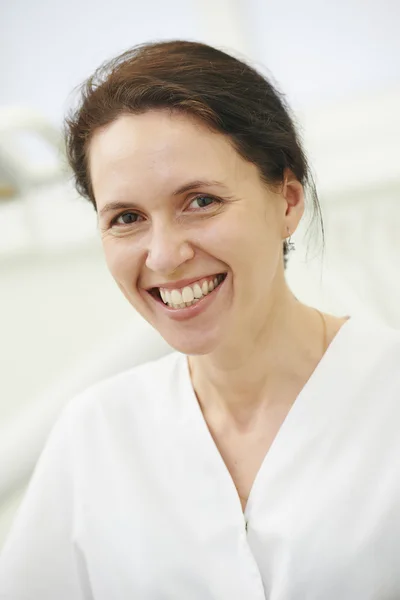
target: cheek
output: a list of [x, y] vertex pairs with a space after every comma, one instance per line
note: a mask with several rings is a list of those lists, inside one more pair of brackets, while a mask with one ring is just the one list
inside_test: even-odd
[[118, 284], [125, 285], [128, 280], [133, 281], [136, 277], [138, 272], [140, 259], [139, 254], [135, 248], [125, 240], [120, 240], [108, 240], [102, 243], [107, 266], [111, 274]]
[[256, 263], [260, 260], [264, 261], [272, 260], [279, 251], [280, 240], [278, 229], [272, 218], [268, 218], [264, 211], [238, 210], [210, 224], [198, 238], [199, 245], [217, 258], [233, 266], [241, 264], [244, 268], [248, 268], [250, 264]]

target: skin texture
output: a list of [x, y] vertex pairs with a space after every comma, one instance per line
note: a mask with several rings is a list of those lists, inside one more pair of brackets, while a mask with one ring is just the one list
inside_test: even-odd
[[[108, 268], [123, 293], [135, 309], [176, 349], [188, 355], [194, 387], [210, 420], [222, 415], [233, 420], [237, 427], [248, 429], [270, 403], [286, 407], [309, 377], [323, 354], [323, 323], [315, 310], [298, 302], [285, 282], [282, 254], [282, 241], [295, 231], [304, 211], [303, 187], [288, 170], [280, 187], [267, 186], [261, 179], [256, 166], [240, 157], [226, 136], [213, 132], [192, 117], [161, 110], [154, 110], [138, 115], [124, 115], [109, 125], [95, 132], [89, 147], [89, 166], [99, 218], [99, 227]], [[177, 321], [147, 293], [147, 289], [189, 278], [198, 278], [227, 272], [227, 278], [206, 308], [193, 318]], [[176, 190], [189, 182], [200, 180], [216, 182], [211, 185], [200, 185], [176, 195]], [[335, 335], [340, 322], [328, 321], [328, 341]], [[126, 207], [107, 211], [107, 204], [122, 202]]]

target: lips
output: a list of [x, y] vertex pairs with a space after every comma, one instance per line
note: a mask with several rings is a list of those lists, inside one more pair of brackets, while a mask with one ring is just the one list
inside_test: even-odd
[[[183, 307], [174, 307], [164, 303], [159, 292], [158, 288], [146, 292], [151, 303], [154, 309], [161, 319], [165, 318], [169, 319], [173, 322], [180, 323], [190, 322], [201, 315], [213, 314], [215, 319], [220, 319], [220, 310], [223, 310], [221, 303], [218, 303], [218, 298], [222, 297], [229, 303], [230, 294], [226, 282], [228, 278], [228, 273], [225, 273], [222, 280], [211, 292], [201, 298], [194, 301], [190, 305], [183, 303]], [[210, 307], [214, 306], [216, 301], [219, 308], [216, 312], [212, 310], [209, 314]]]
[[225, 280], [227, 273], [220, 273], [216, 275], [213, 275], [192, 281], [191, 285], [187, 285], [179, 288], [176, 283], [175, 286], [170, 284], [168, 288], [162, 286], [152, 288], [148, 291], [156, 300], [173, 309], [183, 309], [191, 306], [199, 302], [216, 289]]
[[159, 287], [153, 287], [147, 290], [154, 298], [173, 308], [183, 308], [192, 304], [206, 296], [219, 286], [226, 277], [227, 273], [219, 273], [214, 275], [210, 275], [196, 279], [186, 280], [170, 284], [164, 284]]
[[186, 286], [189, 286], [207, 279], [214, 279], [218, 274], [222, 274], [224, 272], [216, 272], [205, 275], [201, 275], [196, 277], [188, 278], [173, 282], [164, 282], [156, 283], [151, 286], [145, 287], [146, 291], [150, 291], [156, 288], [159, 289], [161, 288], [169, 290], [178, 289], [182, 289]]

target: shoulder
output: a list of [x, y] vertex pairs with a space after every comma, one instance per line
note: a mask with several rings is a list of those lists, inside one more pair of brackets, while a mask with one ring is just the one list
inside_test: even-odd
[[161, 358], [141, 364], [111, 377], [97, 382], [72, 398], [67, 404], [62, 412], [61, 419], [75, 423], [94, 419], [96, 414], [110, 417], [114, 414], [118, 414], [120, 418], [127, 412], [131, 415], [135, 412], [144, 416], [157, 411], [160, 404], [173, 394], [173, 390], [183, 374], [186, 357], [178, 352], [171, 352]]
[[347, 342], [347, 348], [343, 349], [348, 358], [349, 366], [354, 372], [359, 372], [364, 382], [375, 382], [392, 389], [396, 387], [400, 391], [400, 330], [394, 328], [383, 323], [370, 319], [352, 318], [344, 327], [348, 327], [342, 339]]
[[378, 356], [382, 354], [389, 354], [395, 357], [400, 355], [400, 330], [386, 324], [370, 319], [352, 317], [347, 325], [352, 339], [359, 347], [364, 347], [366, 351], [369, 351]]

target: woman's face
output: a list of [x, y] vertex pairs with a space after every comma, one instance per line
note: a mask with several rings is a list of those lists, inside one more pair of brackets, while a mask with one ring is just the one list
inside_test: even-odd
[[282, 240], [296, 227], [302, 211], [302, 195], [299, 191], [300, 183], [285, 194], [270, 191], [261, 180], [257, 168], [240, 157], [224, 135], [212, 132], [194, 118], [155, 109], [140, 115], [125, 115], [94, 134], [89, 150], [89, 164], [106, 261], [113, 277], [132, 306], [176, 349], [187, 354], [208, 354], [227, 344], [237, 344], [252, 332], [255, 336], [262, 326], [271, 303], [278, 302], [283, 279]]

